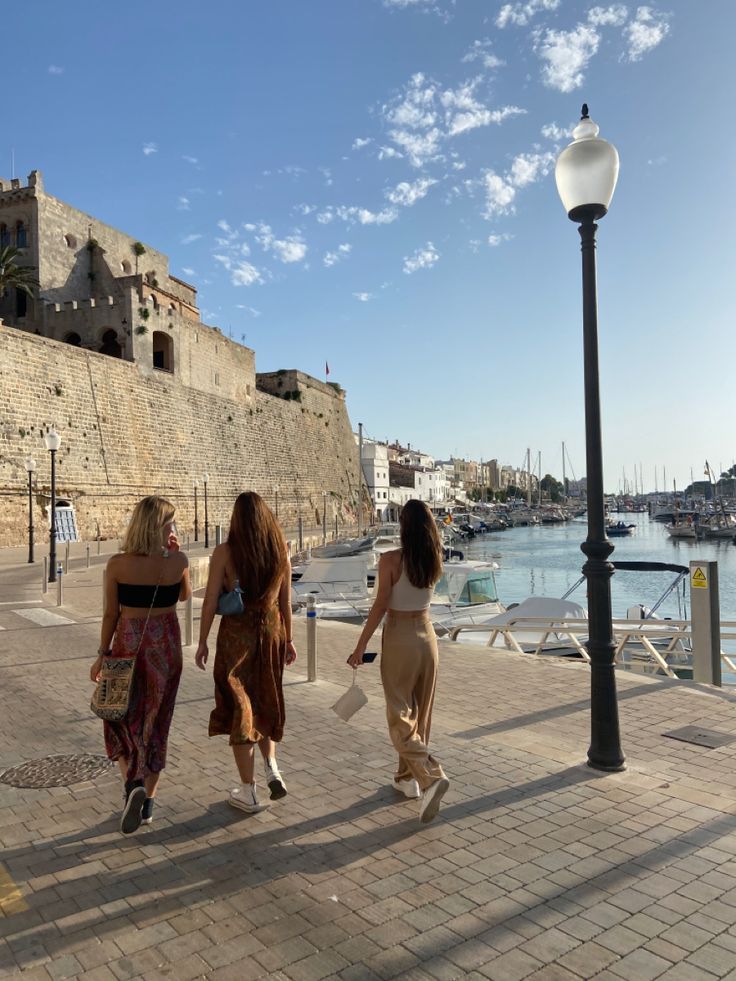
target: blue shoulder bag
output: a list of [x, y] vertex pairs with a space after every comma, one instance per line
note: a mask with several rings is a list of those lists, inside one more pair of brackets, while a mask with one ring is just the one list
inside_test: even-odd
[[217, 613], [221, 615], [230, 616], [236, 616], [244, 613], [243, 592], [237, 580], [232, 591], [221, 593], [218, 599]]

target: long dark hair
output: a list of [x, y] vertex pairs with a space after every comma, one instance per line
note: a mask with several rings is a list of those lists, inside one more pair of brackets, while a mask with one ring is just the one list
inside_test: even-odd
[[244, 597], [247, 601], [258, 603], [272, 595], [279, 587], [288, 565], [287, 550], [283, 534], [273, 514], [262, 498], [256, 492], [244, 492], [239, 495], [234, 504], [227, 542], [230, 548], [233, 561]]
[[400, 517], [400, 535], [403, 566], [410, 583], [417, 588], [429, 588], [438, 581], [442, 573], [442, 547], [434, 517], [425, 503], [412, 498], [404, 505]]

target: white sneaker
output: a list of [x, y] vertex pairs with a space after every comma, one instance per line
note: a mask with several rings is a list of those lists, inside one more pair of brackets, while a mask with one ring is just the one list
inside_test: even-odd
[[287, 789], [284, 781], [277, 764], [275, 758], [269, 758], [264, 761], [264, 769], [266, 780], [270, 793], [270, 800], [280, 800], [287, 795]]
[[407, 798], [412, 799], [419, 799], [421, 796], [421, 791], [417, 780], [409, 778], [400, 780], [394, 779], [392, 783], [393, 788]]
[[259, 802], [257, 797], [255, 781], [251, 784], [242, 784], [231, 791], [228, 800], [229, 804], [234, 807], [250, 813], [257, 813], [267, 808], [267, 805]]
[[434, 819], [438, 812], [441, 800], [449, 787], [449, 780], [445, 777], [438, 779], [428, 788], [423, 792], [420, 807], [420, 823], [428, 823]]

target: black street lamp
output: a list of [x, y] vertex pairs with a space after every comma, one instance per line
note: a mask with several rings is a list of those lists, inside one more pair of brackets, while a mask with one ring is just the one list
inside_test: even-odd
[[56, 494], [55, 471], [55, 456], [61, 445], [61, 436], [52, 428], [44, 436], [44, 443], [51, 456], [51, 474], [50, 527], [49, 572], [48, 582], [56, 582]]
[[205, 539], [204, 544], [207, 549], [209, 548], [209, 538], [208, 515], [208, 487], [209, 477], [208, 473], [204, 473], [202, 478], [204, 490], [204, 529]]
[[194, 541], [198, 542], [199, 529], [198, 514], [198, 482], [195, 478], [193, 482], [194, 496]]
[[585, 417], [586, 421], [586, 475], [588, 535], [581, 548], [587, 558], [582, 570], [587, 580], [589, 623], [587, 648], [590, 658], [591, 682], [591, 742], [588, 752], [588, 765], [600, 770], [617, 771], [625, 769], [625, 758], [621, 748], [614, 662], [615, 644], [613, 637], [610, 580], [614, 569], [609, 559], [614, 547], [606, 536], [603, 474], [598, 351], [595, 239], [598, 220], [606, 214], [615, 189], [619, 168], [619, 158], [615, 147], [598, 137], [599, 127], [589, 118], [587, 105], [583, 105], [581, 120], [573, 132], [573, 142], [559, 154], [555, 171], [557, 188], [569, 218], [580, 225], [582, 261]]
[[323, 534], [323, 546], [326, 545], [327, 532], [326, 525], [326, 508], [327, 492], [323, 490], [322, 494], [323, 500], [323, 514], [322, 518]]
[[29, 550], [28, 555], [28, 563], [32, 563], [35, 561], [34, 556], [34, 532], [33, 509], [33, 477], [37, 466], [36, 461], [33, 457], [28, 456], [25, 461], [25, 467], [28, 474], [28, 500], [29, 516], [28, 539]]

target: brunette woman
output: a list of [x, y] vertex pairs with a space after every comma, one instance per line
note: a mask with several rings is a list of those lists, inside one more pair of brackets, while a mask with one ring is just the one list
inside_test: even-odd
[[215, 707], [210, 716], [209, 735], [228, 735], [241, 782], [230, 794], [229, 804], [251, 813], [262, 810], [265, 805], [258, 800], [254, 770], [254, 747], [257, 742], [264, 761], [265, 776], [272, 800], [283, 798], [288, 791], [275, 759], [275, 745], [283, 736], [285, 713], [282, 685], [283, 665], [292, 663], [297, 657], [291, 634], [291, 572], [284, 537], [274, 515], [255, 491], [239, 494], [234, 506], [227, 542], [216, 547], [212, 555], [205, 598], [201, 614], [199, 643], [195, 657], [196, 665], [204, 670], [208, 657], [207, 641], [221, 593], [241, 589], [243, 613], [222, 616], [218, 632], [214, 667]]
[[362, 664], [367, 644], [383, 617], [387, 614], [383, 632], [381, 676], [386, 702], [389, 734], [399, 758], [392, 786], [409, 798], [420, 798], [420, 822], [427, 823], [435, 817], [449, 783], [438, 761], [430, 754], [428, 745], [438, 666], [438, 652], [435, 632], [429, 616], [429, 609], [434, 586], [442, 572], [442, 549], [434, 518], [426, 504], [417, 500], [409, 500], [400, 515], [400, 549], [383, 553], [379, 563], [377, 594], [355, 649], [348, 662], [355, 668]]
[[166, 762], [168, 736], [182, 668], [181, 638], [175, 605], [191, 595], [187, 556], [180, 550], [173, 523], [175, 510], [170, 501], [158, 496], [148, 496], [136, 505], [120, 552], [108, 560], [105, 576], [105, 602], [98, 655], [89, 672], [93, 683], [98, 680], [103, 656], [136, 657], [132, 688], [126, 717], [120, 722], [103, 722], [107, 757], [118, 762], [125, 785], [125, 800], [120, 827], [124, 834], [132, 833], [143, 823], [152, 823], [153, 805], [160, 776]]

